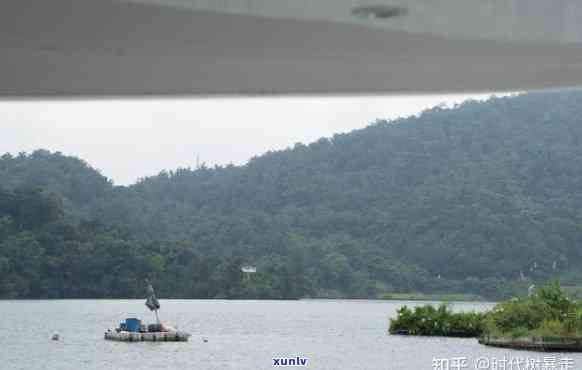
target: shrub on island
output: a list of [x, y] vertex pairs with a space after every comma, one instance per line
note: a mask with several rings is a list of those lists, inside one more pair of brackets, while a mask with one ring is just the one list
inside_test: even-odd
[[554, 282], [546, 286], [538, 288], [529, 298], [515, 298], [508, 302], [499, 303], [488, 313], [485, 322], [485, 334], [494, 337], [523, 337], [527, 336], [548, 337], [552, 336], [565, 337], [582, 337], [582, 303], [569, 298], [561, 288], [558, 282]]
[[391, 334], [419, 335], [428, 336], [474, 337], [480, 336], [483, 330], [484, 318], [484, 314], [475, 312], [466, 312], [454, 313], [446, 304], [442, 304], [437, 307], [431, 305], [417, 306], [412, 309], [406, 306], [401, 307], [397, 312], [398, 314], [395, 319], [390, 319], [390, 325], [389, 330]]

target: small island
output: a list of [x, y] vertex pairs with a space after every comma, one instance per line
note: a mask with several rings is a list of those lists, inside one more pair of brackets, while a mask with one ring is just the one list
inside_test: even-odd
[[389, 332], [393, 334], [462, 337], [477, 337], [480, 344], [507, 348], [544, 351], [571, 351], [582, 352], [582, 302], [571, 299], [561, 288], [559, 283], [555, 281], [546, 286], [534, 289], [528, 297], [514, 298], [509, 301], [497, 304], [489, 312], [453, 312], [445, 303], [438, 306], [428, 305], [411, 308], [404, 306], [399, 309], [397, 317], [390, 320]]

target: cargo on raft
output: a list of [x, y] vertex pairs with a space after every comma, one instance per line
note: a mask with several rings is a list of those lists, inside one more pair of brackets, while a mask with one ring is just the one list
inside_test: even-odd
[[163, 324], [151, 324], [147, 326], [143, 325], [139, 319], [131, 318], [120, 324], [120, 326], [114, 330], [109, 330], [105, 332], [104, 337], [107, 340], [130, 342], [184, 342], [188, 341], [190, 334], [186, 332], [180, 331]]

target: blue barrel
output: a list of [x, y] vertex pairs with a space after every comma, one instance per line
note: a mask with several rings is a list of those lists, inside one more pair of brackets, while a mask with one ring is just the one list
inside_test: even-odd
[[127, 331], [132, 332], [139, 332], [141, 322], [139, 319], [135, 318], [128, 318], [127, 317], [126, 322]]

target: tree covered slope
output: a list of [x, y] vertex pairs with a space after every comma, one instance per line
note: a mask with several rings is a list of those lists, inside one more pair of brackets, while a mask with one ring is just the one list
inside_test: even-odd
[[[39, 275], [34, 296], [61, 296], [42, 285], [56, 275], [46, 264], [71, 257], [64, 243], [48, 247], [39, 235], [58, 222], [77, 230], [92, 224], [83, 252], [96, 266], [91, 277], [78, 277], [73, 288], [90, 296], [124, 296], [145, 276], [155, 275], [168, 296], [195, 297], [264, 297], [329, 296], [374, 297], [391, 292], [469, 292], [491, 297], [508, 295], [518, 280], [536, 281], [554, 276], [576, 278], [582, 258], [582, 166], [582, 92], [572, 92], [538, 93], [466, 103], [453, 108], [436, 107], [416, 117], [376, 122], [367, 128], [252, 158], [247, 165], [192, 169], [179, 169], [143, 179], [133, 186], [117, 187], [80, 160], [44, 151], [0, 159], [0, 186], [9, 194], [37, 189], [61, 211], [33, 226], [18, 227], [19, 219], [15, 212], [0, 208], [0, 217], [8, 227], [0, 241], [0, 267], [23, 284], [31, 279], [14, 264], [14, 246], [23, 233], [37, 241], [43, 252], [33, 270]], [[108, 270], [123, 271], [126, 288], [101, 282]], [[259, 272], [254, 280], [241, 280], [238, 264], [256, 264]], [[123, 269], [129, 259], [141, 267], [129, 272]], [[115, 253], [123, 253], [125, 257], [104, 261]], [[64, 266], [82, 262], [69, 260]], [[0, 295], [9, 295], [6, 286]]]

